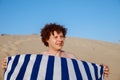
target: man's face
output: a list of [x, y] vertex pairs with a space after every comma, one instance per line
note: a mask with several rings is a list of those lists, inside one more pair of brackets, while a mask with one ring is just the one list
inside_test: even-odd
[[65, 37], [64, 37], [62, 32], [58, 33], [55, 31], [54, 31], [53, 35], [51, 32], [49, 39], [47, 40], [49, 48], [54, 50], [58, 50], [62, 49], [63, 45], [64, 45], [64, 41]]

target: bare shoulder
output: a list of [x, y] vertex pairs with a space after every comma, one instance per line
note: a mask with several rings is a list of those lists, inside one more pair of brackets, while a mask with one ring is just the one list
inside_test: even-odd
[[39, 54], [41, 54], [46, 55], [47, 53], [47, 51], [44, 51]]
[[76, 59], [75, 55], [72, 55], [74, 54], [69, 52], [63, 51], [65, 55], [65, 57], [70, 58]]

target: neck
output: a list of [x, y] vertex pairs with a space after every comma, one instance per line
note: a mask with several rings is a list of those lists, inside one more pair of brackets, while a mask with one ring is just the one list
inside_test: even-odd
[[54, 50], [48, 49], [48, 53], [52, 55], [59, 56], [61, 52], [61, 50]]

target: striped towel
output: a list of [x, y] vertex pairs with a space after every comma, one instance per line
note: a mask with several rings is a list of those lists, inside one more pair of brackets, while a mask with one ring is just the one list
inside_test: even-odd
[[103, 80], [103, 66], [97, 64], [84, 61], [73, 59], [60, 57], [52, 56], [37, 54], [19, 54], [21, 55], [12, 56], [8, 57], [7, 66], [7, 67], [4, 74], [4, 80]]

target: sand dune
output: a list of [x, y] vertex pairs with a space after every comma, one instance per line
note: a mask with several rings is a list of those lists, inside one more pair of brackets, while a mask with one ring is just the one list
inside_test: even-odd
[[[107, 42], [100, 41], [94, 40], [90, 40], [86, 39], [78, 38], [67, 37], [63, 49], [74, 54], [77, 58], [78, 59], [86, 60], [87, 61], [96, 63], [101, 64], [103, 63], [108, 65], [110, 68], [110, 75], [107, 79], [106, 77], [105, 80], [120, 80], [120, 73], [119, 69], [120, 65], [119, 63], [120, 59], [120, 44], [118, 44]], [[34, 54], [39, 53], [47, 49], [43, 44], [40, 39], [39, 35], [2, 35], [4, 36], [0, 36], [0, 63], [5, 56], [9, 56], [18, 54], [22, 54], [29, 53]], [[3, 73], [4, 73], [2, 69], [0, 67], [0, 80], [3, 80]]]

